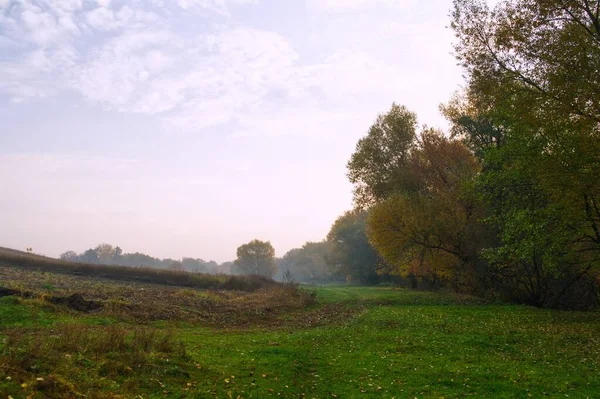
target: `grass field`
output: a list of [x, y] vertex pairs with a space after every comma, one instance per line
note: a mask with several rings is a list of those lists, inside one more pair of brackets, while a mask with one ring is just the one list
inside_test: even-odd
[[[95, 398], [212, 398], [357, 398], [548, 397], [594, 398], [600, 396], [600, 321], [598, 313], [560, 312], [520, 306], [484, 303], [474, 298], [387, 288], [332, 286], [306, 289], [316, 292], [316, 303], [285, 304], [285, 298], [263, 293], [261, 299], [253, 298], [251, 293], [222, 293], [169, 287], [167, 295], [158, 290], [152, 293], [163, 297], [163, 302], [192, 297], [214, 300], [214, 313], [222, 306], [227, 316], [213, 323], [209, 318], [189, 316], [202, 311], [202, 302], [178, 301], [164, 306], [179, 310], [172, 313], [157, 309], [161, 317], [140, 318], [127, 316], [127, 298], [118, 298], [125, 304], [118, 313], [108, 306], [97, 312], [84, 313], [44, 301], [44, 295], [66, 289], [49, 282], [53, 277], [45, 273], [33, 297], [6, 296], [0, 300], [0, 398], [86, 397]], [[119, 289], [142, 291], [145, 286], [130, 287], [96, 279], [87, 286], [99, 301], [117, 301]], [[268, 310], [261, 303], [279, 302], [282, 306]], [[5, 276], [3, 284], [17, 284]], [[251, 304], [247, 306], [232, 306], [237, 302]]]

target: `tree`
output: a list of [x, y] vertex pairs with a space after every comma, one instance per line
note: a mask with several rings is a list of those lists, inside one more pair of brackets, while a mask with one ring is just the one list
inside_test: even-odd
[[327, 261], [330, 251], [330, 246], [328, 242], [307, 242], [300, 248], [296, 248], [289, 251], [278, 262], [278, 275], [281, 280], [285, 273], [290, 272], [295, 281], [314, 283], [331, 281], [332, 277], [332, 271]]
[[209, 273], [213, 273], [213, 274], [217, 273], [219, 269], [219, 265], [216, 261], [212, 260], [211, 261], [205, 262], [205, 272]]
[[377, 272], [381, 265], [381, 259], [369, 242], [366, 235], [366, 224], [367, 212], [363, 210], [356, 210], [346, 212], [335, 221], [327, 237], [327, 241], [330, 246], [330, 253], [327, 260], [337, 272], [349, 281], [361, 283], [376, 283], [379, 279]]
[[367, 232], [370, 241], [387, 263], [390, 273], [398, 273], [406, 277], [421, 277], [433, 287], [444, 281], [451, 282], [457, 290], [472, 292], [476, 290], [478, 270], [482, 263], [478, 254], [485, 242], [485, 230], [479, 221], [483, 216], [483, 210], [469, 187], [480, 169], [479, 164], [468, 148], [459, 141], [446, 138], [442, 133], [434, 130], [425, 130], [416, 141], [410, 158], [404, 167], [411, 184], [406, 188], [399, 186], [393, 196], [373, 206], [368, 219]]
[[223, 274], [233, 274], [233, 272], [232, 268], [234, 265], [234, 263], [232, 262], [225, 262], [218, 266], [217, 272]]
[[255, 239], [248, 243], [241, 246], [237, 249], [237, 258], [234, 263], [243, 274], [258, 275], [262, 275], [271, 277], [276, 273], [275, 251], [270, 242], [265, 242]]
[[99, 244], [95, 249], [95, 250], [98, 255], [99, 262], [102, 264], [112, 264], [114, 259], [115, 251], [114, 247], [113, 246], [109, 244], [103, 243], [104, 244]]
[[502, 141], [477, 153], [485, 165], [475, 187], [491, 211], [488, 223], [497, 233], [497, 243], [483, 252], [494, 267], [493, 272], [504, 290], [508, 290], [512, 298], [539, 306], [563, 306], [566, 298], [594, 298], [582, 284], [595, 280], [600, 263], [600, 182], [597, 178], [597, 170], [600, 165], [600, 98], [597, 94], [600, 89], [600, 27], [597, 1], [521, 0], [501, 3], [494, 11], [475, 0], [455, 1], [452, 25], [458, 36], [457, 53], [467, 73], [468, 87], [459, 111], [453, 115], [454, 128], [462, 131], [467, 142], [474, 143], [476, 135], [485, 134], [484, 125], [468, 126], [467, 122], [482, 119], [502, 134]]
[[357, 143], [356, 149], [347, 165], [349, 181], [354, 185], [354, 199], [357, 206], [362, 207], [367, 207], [392, 195], [398, 185], [406, 185], [403, 173], [415, 140], [417, 123], [416, 115], [403, 106], [393, 104], [389, 112], [379, 116], [369, 130], [368, 134]]
[[114, 264], [121, 265], [123, 261], [123, 250], [118, 246], [116, 246], [114, 250], [113, 261]]
[[60, 259], [66, 261], [73, 262], [77, 262], [79, 259], [79, 257], [77, 253], [73, 251], [67, 251], [60, 255]]
[[80, 257], [81, 261], [89, 263], [97, 263], [99, 262], [99, 258], [98, 254], [95, 250], [90, 248], [91, 249], [86, 250]]
[[[600, 122], [600, 75], [598, 69], [600, 62], [600, 14], [597, 0], [518, 0], [500, 3], [494, 10], [490, 10], [485, 3], [479, 0], [455, 0], [452, 25], [458, 37], [456, 48], [457, 55], [468, 75], [470, 85], [478, 91], [492, 93], [496, 89], [502, 89], [496, 97], [511, 94], [517, 96], [527, 95], [531, 107], [522, 111], [532, 116], [532, 109], [541, 108], [551, 113], [582, 118], [596, 123]], [[508, 82], [506, 88], [499, 87]]]
[[169, 267], [170, 270], [176, 272], [180, 273], [185, 271], [183, 264], [179, 261], [172, 261]]

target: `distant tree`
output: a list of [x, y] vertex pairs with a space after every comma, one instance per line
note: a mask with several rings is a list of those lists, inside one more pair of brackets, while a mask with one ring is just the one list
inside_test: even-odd
[[206, 263], [204, 260], [200, 259], [187, 258], [183, 258], [181, 262], [185, 270], [196, 272], [206, 272], [207, 270]]
[[234, 266], [234, 262], [228, 261], [230, 262], [225, 262], [219, 265], [218, 268], [218, 273], [227, 274], [233, 274], [232, 266], [233, 267]]
[[123, 250], [118, 246], [114, 248], [113, 263], [116, 264], [121, 265], [123, 261]]
[[93, 249], [87, 249], [80, 257], [81, 261], [89, 263], [99, 263], [99, 257], [97, 252]]
[[332, 269], [326, 261], [330, 253], [330, 244], [324, 241], [322, 242], [308, 242], [301, 248], [296, 248], [289, 251], [280, 259], [278, 259], [278, 279], [285, 279], [285, 273], [289, 271], [297, 281], [313, 283], [318, 282], [327, 282], [333, 280], [333, 274]]
[[331, 251], [328, 257], [328, 261], [336, 270], [350, 281], [360, 283], [376, 283], [379, 279], [377, 272], [381, 264], [381, 259], [369, 242], [366, 233], [366, 225], [367, 211], [348, 211], [335, 221], [327, 237], [327, 241], [330, 245]]
[[60, 255], [60, 259], [65, 261], [74, 262], [78, 261], [79, 259], [79, 257], [77, 253], [73, 251], [67, 251]]
[[210, 273], [217, 273], [219, 269], [219, 264], [216, 262], [211, 260], [211, 261], [206, 262], [205, 267], [205, 272]]
[[142, 253], [137, 252], [135, 253], [124, 253], [122, 260], [122, 264], [126, 266], [142, 266], [162, 268], [167, 268], [171, 263], [164, 264], [162, 260], [158, 259]]
[[170, 266], [169, 269], [172, 271], [178, 272], [182, 272], [185, 271], [183, 264], [179, 261], [173, 261]]
[[98, 245], [95, 249], [96, 253], [98, 254], [99, 262], [102, 264], [112, 264], [114, 259], [115, 252], [115, 248], [111, 245], [109, 244], [103, 243]]
[[262, 275], [271, 277], [276, 273], [275, 251], [270, 242], [264, 242], [256, 239], [237, 248], [237, 258], [234, 263], [239, 270], [244, 274], [249, 274]]

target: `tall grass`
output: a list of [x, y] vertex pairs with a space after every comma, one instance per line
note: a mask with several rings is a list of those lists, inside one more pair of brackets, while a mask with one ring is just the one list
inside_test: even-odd
[[172, 372], [174, 365], [185, 377], [186, 371], [192, 364], [186, 352], [184, 344], [170, 331], [158, 331], [154, 329], [139, 327], [128, 328], [116, 326], [95, 327], [78, 324], [59, 324], [48, 330], [10, 330], [6, 332], [6, 338], [0, 342], [0, 374], [12, 383], [13, 390], [27, 397], [64, 398], [84, 397], [87, 390], [96, 390], [98, 384], [112, 384], [125, 378], [135, 385], [152, 378], [162, 378], [166, 372]]

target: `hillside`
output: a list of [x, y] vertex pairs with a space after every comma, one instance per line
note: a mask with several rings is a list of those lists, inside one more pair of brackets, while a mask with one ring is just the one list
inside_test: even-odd
[[6, 256], [7, 257], [24, 257], [33, 260], [40, 260], [55, 261], [58, 259], [45, 256], [18, 250], [4, 247], [0, 247], [0, 257]]
[[110, 265], [104, 265], [74, 262], [70, 262], [28, 253], [21, 251], [3, 248], [0, 251], [0, 266], [21, 268], [27, 270], [79, 276], [97, 277], [112, 280], [138, 282], [163, 285], [198, 288], [227, 289], [232, 289], [244, 291], [254, 291], [262, 288], [271, 287], [279, 284], [268, 278], [260, 276], [241, 276], [217, 275], [160, 269], [147, 267], [134, 267]]

